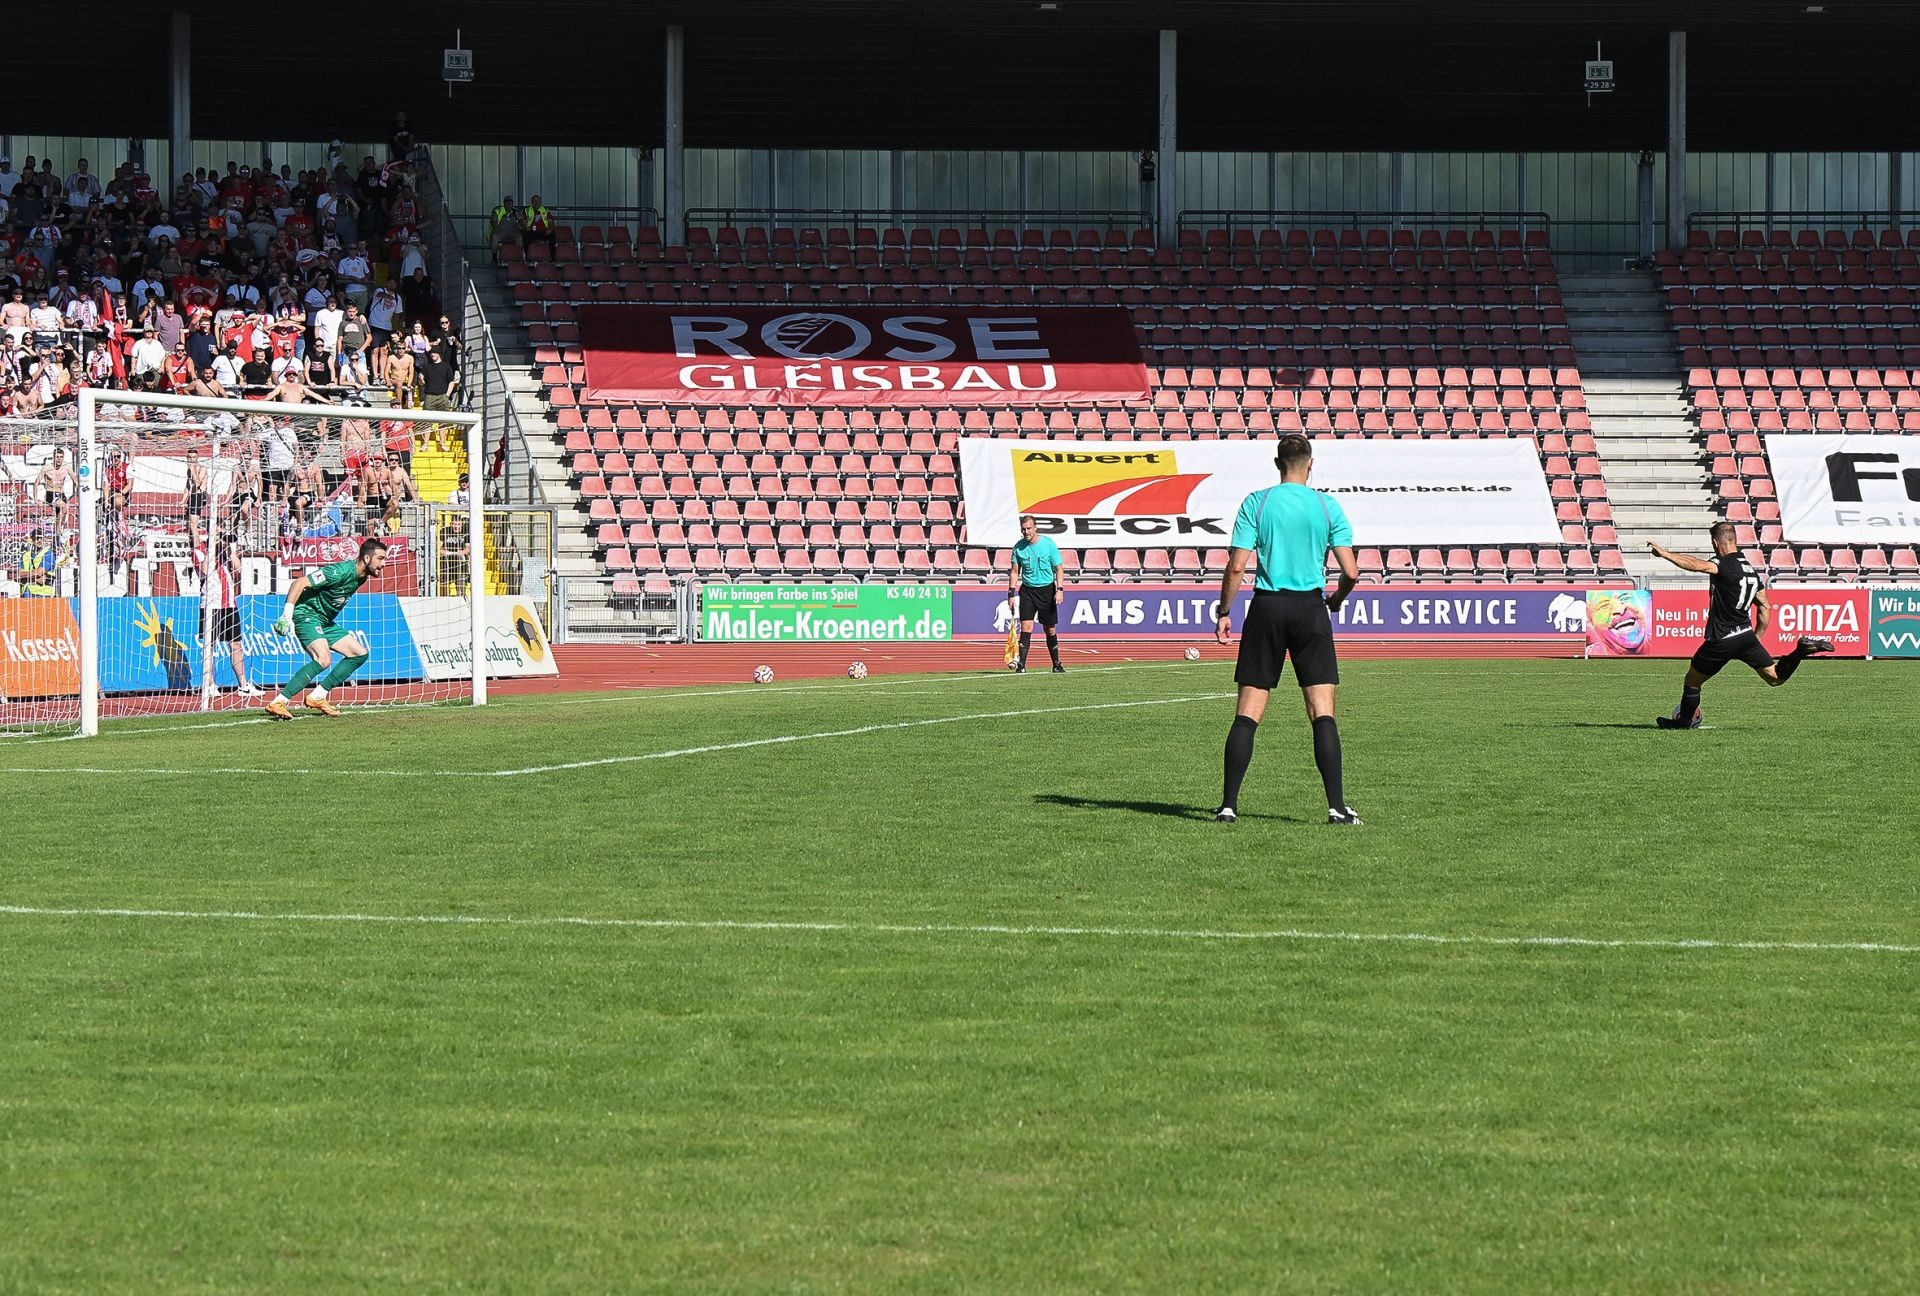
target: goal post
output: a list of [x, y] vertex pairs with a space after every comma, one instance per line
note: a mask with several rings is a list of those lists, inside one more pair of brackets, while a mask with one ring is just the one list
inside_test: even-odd
[[[76, 706], [66, 712], [44, 704], [26, 723], [96, 735], [104, 718], [258, 706], [305, 659], [302, 647], [270, 631], [290, 580], [307, 570], [353, 555], [366, 537], [389, 544], [386, 566], [341, 612], [342, 627], [366, 630], [367, 660], [335, 701], [386, 704], [458, 700], [484, 705], [488, 694], [489, 539], [484, 511], [487, 461], [483, 418], [468, 411], [377, 408], [366, 404], [302, 404], [87, 389], [79, 392], [71, 509], [27, 496], [30, 509], [58, 514], [61, 549], [71, 515], [71, 590], [78, 665]], [[466, 503], [449, 498], [460, 470], [467, 474]]]

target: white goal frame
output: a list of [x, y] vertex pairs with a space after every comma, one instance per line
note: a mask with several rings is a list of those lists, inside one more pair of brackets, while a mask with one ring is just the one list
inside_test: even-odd
[[127, 406], [228, 413], [243, 416], [271, 413], [314, 418], [359, 419], [453, 426], [464, 429], [469, 471], [468, 535], [471, 666], [471, 706], [487, 704], [487, 672], [482, 645], [486, 638], [486, 606], [484, 501], [487, 462], [483, 418], [479, 413], [455, 410], [392, 409], [334, 404], [291, 404], [85, 388], [78, 392], [76, 592], [80, 646], [80, 689], [78, 737], [96, 736], [100, 731], [99, 542], [97, 531], [103, 477], [98, 434], [99, 406]]

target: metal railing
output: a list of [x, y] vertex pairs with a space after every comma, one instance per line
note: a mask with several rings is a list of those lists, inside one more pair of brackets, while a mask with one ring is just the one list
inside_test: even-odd
[[619, 592], [622, 582], [603, 576], [563, 576], [554, 578], [553, 620], [549, 622], [551, 640], [559, 644], [588, 640], [636, 642], [690, 642], [697, 617], [697, 586], [687, 578], [674, 578], [668, 591], [647, 592], [645, 581], [636, 589]]
[[[596, 206], [584, 205], [549, 205], [548, 210], [553, 213], [556, 226], [572, 227], [576, 232], [584, 226], [597, 226], [603, 229], [623, 225], [631, 235], [645, 227], [658, 227], [660, 219], [658, 211], [651, 207]], [[481, 213], [452, 213], [449, 218], [462, 244], [481, 249], [489, 248], [493, 231], [492, 212]]]
[[1701, 211], [1688, 213], [1687, 230], [1753, 229], [1797, 231], [1803, 229], [1844, 231], [1898, 229], [1904, 231], [1920, 226], [1920, 213], [1875, 209], [1847, 209], [1843, 210], [1775, 211]]
[[1552, 232], [1553, 222], [1548, 213], [1535, 211], [1402, 212], [1370, 210], [1221, 210], [1190, 209], [1179, 212], [1176, 221], [1178, 230], [1331, 230], [1336, 231], [1458, 229], [1498, 231], [1512, 228], [1523, 235], [1536, 231]]
[[864, 228], [1051, 229], [1132, 231], [1151, 227], [1150, 215], [1137, 209], [1023, 211], [992, 208], [946, 208], [854, 209], [743, 207], [690, 208], [686, 217], [688, 226], [714, 228], [748, 226], [791, 229]]

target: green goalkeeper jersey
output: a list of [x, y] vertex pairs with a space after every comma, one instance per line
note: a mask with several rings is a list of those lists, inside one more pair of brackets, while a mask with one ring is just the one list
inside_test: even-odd
[[353, 595], [364, 582], [356, 559], [348, 559], [312, 570], [308, 574], [308, 586], [298, 601], [294, 611], [316, 617], [322, 624], [332, 624]]

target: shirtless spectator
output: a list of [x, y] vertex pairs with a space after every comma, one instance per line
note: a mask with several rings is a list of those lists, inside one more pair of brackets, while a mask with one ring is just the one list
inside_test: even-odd
[[404, 496], [406, 502], [415, 502], [417, 498], [410, 475], [395, 463], [391, 463], [384, 452], [376, 452], [356, 482], [356, 500], [367, 510], [369, 517], [387, 517]]
[[351, 476], [357, 475], [369, 459], [373, 451], [373, 429], [366, 418], [345, 418], [342, 422], [341, 449], [344, 470]]
[[70, 524], [75, 484], [75, 477], [71, 467], [66, 463], [66, 449], [56, 447], [50, 460], [33, 479], [33, 488], [43, 504], [53, 505], [57, 509], [58, 525], [64, 528]]
[[9, 302], [0, 307], [0, 326], [14, 342], [21, 343], [31, 328], [31, 308], [26, 304], [24, 291], [18, 287], [11, 290]]
[[303, 447], [298, 450], [296, 463], [291, 476], [289, 501], [296, 529], [304, 529], [308, 515], [326, 495], [324, 474], [314, 459], [313, 452]]
[[202, 457], [201, 448], [196, 445], [188, 450], [186, 478], [182, 498], [183, 512], [188, 522], [190, 535], [197, 544], [202, 534], [200, 525], [208, 509], [209, 472], [206, 460]]
[[395, 334], [394, 343], [390, 346], [386, 366], [386, 376], [395, 406], [404, 409], [410, 408], [415, 404], [416, 369], [411, 351], [401, 344], [401, 339]]

